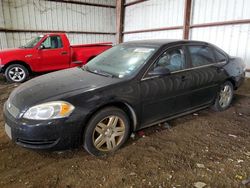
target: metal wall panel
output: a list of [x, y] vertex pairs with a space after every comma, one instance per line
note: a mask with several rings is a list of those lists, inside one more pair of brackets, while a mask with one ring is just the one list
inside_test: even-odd
[[[139, 3], [125, 8], [124, 31], [130, 31], [147, 29], [167, 27], [183, 25], [184, 7], [184, 0], [151, 0], [145, 2]], [[158, 31], [130, 34], [124, 34], [124, 41], [136, 40], [147, 39], [151, 39], [172, 38], [181, 39], [182, 35], [182, 28], [177, 30]], [[133, 2], [133, 1], [127, 0], [126, 3]]]
[[149, 0], [151, 1], [147, 1], [130, 6], [129, 6], [125, 8], [125, 12], [124, 31], [131, 31], [135, 30], [148, 29], [173, 26], [178, 26], [183, 24], [184, 6], [184, 0]]
[[130, 3], [136, 1], [134, 0], [126, 0], [125, 3]]
[[191, 23], [196, 24], [201, 23], [205, 23], [223, 21], [234, 20], [245, 19], [249, 19], [250, 17], [250, 0], [193, 0], [193, 6], [192, 10], [193, 18]]
[[124, 41], [140, 40], [147, 39], [181, 39], [182, 35], [182, 29], [178, 29], [178, 30], [159, 31], [155, 32], [136, 33], [132, 34], [125, 34], [123, 40], [124, 38]]
[[91, 6], [80, 5], [67, 3], [62, 3], [46, 1], [28, 0], [3, 0], [3, 13], [5, 18], [6, 28], [27, 29], [41, 30], [42, 29], [47, 30], [45, 29], [64, 30], [90, 31], [115, 32], [115, 8], [107, 8]]
[[[82, 5], [66, 3], [35, 0], [1, 0], [2, 4], [2, 12], [5, 24], [4, 28], [9, 29], [41, 30], [53, 30], [76, 31], [105, 32], [115, 32], [115, 9], [111, 8], [91, 6]], [[115, 35], [101, 35], [97, 34], [93, 35], [85, 34], [71, 34], [74, 44], [79, 41], [91, 43], [94, 42], [106, 42], [108, 41], [115, 42]], [[7, 41], [7, 45], [2, 45], [2, 41], [0, 48], [13, 47], [24, 43], [31, 37], [31, 33], [6, 33]], [[84, 2], [99, 3], [110, 5], [114, 5], [116, 0], [107, 0], [109, 1], [99, 0], [92, 1], [81, 1]], [[32, 32], [32, 36], [37, 34]]]
[[4, 28], [5, 26], [3, 14], [3, 5], [2, 0], [0, 0], [0, 27]]
[[[0, 32], [0, 49], [5, 48], [3, 47], [7, 46], [6, 34], [4, 32]], [[0, 0], [0, 28], [4, 28], [5, 27], [5, 23], [3, 15], [3, 5], [2, 0]]]
[[83, 2], [94, 3], [98, 4], [111, 5], [115, 6], [116, 4], [116, 0], [74, 0], [72, 1], [76, 1], [80, 2], [78, 1]]
[[7, 46], [7, 42], [6, 33], [2, 32], [0, 32], [0, 49], [6, 48]]
[[[0, 32], [0, 46], [2, 49], [5, 48], [12, 48], [17, 47], [23, 45], [28, 41], [34, 37], [43, 33], [25, 32], [18, 32], [6, 33]], [[69, 33], [67, 35], [69, 39], [71, 44], [85, 44], [90, 43], [107, 42], [111, 42], [115, 43], [115, 39], [113, 35], [105, 35], [97, 34], [99, 35], [93, 34], [73, 34]], [[2, 34], [3, 36], [4, 34], [6, 39], [2, 38]], [[3, 45], [2, 43], [3, 41]]]

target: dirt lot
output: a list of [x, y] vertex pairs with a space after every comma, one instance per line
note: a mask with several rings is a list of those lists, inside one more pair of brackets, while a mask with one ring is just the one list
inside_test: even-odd
[[250, 80], [247, 80], [242, 88], [236, 93], [232, 106], [224, 112], [216, 113], [208, 109], [169, 122], [170, 127], [157, 125], [135, 134], [135, 139], [131, 138], [127, 144], [113, 156], [98, 158], [90, 156], [81, 148], [72, 151], [58, 152], [38, 152], [22, 148], [12, 143], [5, 134], [4, 129], [4, 122], [2, 116], [2, 105], [7, 99], [8, 95], [15, 86], [14, 84], [7, 84], [0, 80], [0, 187], [110, 187], [193, 187], [195, 183], [202, 182], [206, 184], [206, 187], [245, 187], [242, 181], [250, 178]]

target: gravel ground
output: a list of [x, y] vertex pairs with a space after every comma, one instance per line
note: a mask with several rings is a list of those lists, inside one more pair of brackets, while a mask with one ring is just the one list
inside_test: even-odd
[[135, 133], [135, 137], [130, 139], [125, 146], [112, 156], [97, 158], [89, 155], [82, 148], [61, 152], [39, 152], [25, 149], [16, 145], [9, 140], [4, 131], [4, 123], [2, 115], [2, 109], [3, 103], [7, 100], [9, 93], [17, 86], [14, 84], [6, 84], [1, 77], [0, 80], [0, 187], [114, 187], [195, 187], [201, 187], [206, 184], [206, 187], [246, 187], [250, 185], [243, 185], [250, 176], [250, 80], [246, 80], [243, 86], [236, 93], [231, 107], [227, 110], [223, 112], [214, 112], [208, 109], [170, 121], [168, 125], [157, 125], [139, 132]]

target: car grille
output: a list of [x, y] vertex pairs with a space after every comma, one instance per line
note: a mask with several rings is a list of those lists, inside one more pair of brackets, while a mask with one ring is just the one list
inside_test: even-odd
[[38, 149], [47, 149], [51, 148], [56, 145], [59, 141], [61, 139], [53, 140], [29, 140], [17, 138], [16, 143], [21, 146], [29, 148]]
[[17, 141], [18, 142], [29, 145], [49, 145], [53, 144], [58, 140], [27, 140], [18, 138]]

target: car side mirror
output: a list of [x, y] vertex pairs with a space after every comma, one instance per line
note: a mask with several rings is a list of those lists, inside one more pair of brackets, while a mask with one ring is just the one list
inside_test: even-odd
[[168, 68], [160, 66], [158, 66], [154, 68], [155, 69], [151, 71], [147, 74], [150, 76], [161, 76], [170, 75], [170, 70]]
[[45, 49], [45, 47], [42, 43], [38, 48], [40, 50]]

